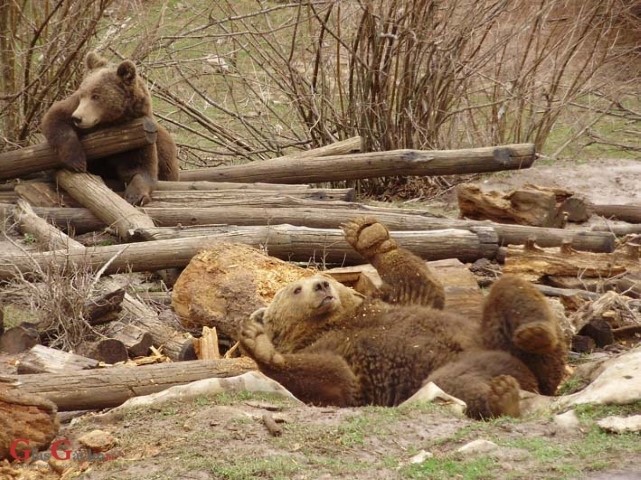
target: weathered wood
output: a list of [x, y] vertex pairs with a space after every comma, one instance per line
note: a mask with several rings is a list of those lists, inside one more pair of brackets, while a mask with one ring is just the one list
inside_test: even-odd
[[182, 171], [181, 179], [186, 181], [197, 180], [246, 182], [288, 183], [307, 183], [359, 179], [398, 175], [410, 175], [414, 176], [476, 173], [515, 169], [529, 168], [535, 160], [534, 144], [514, 144], [503, 146], [456, 150], [434, 151], [401, 150], [307, 158], [303, 161], [299, 158], [285, 158], [254, 162], [248, 164]]
[[[19, 183], [15, 187], [15, 195], [25, 200], [35, 207], [79, 207], [80, 205], [72, 198], [55, 188], [55, 184], [38, 181], [36, 182], [31, 181]], [[17, 199], [10, 202], [15, 203]]]
[[151, 196], [151, 200], [146, 206], [150, 208], [165, 205], [173, 205], [180, 206], [181, 204], [196, 205], [200, 208], [218, 206], [222, 202], [238, 202], [238, 204], [245, 204], [249, 201], [255, 202], [264, 199], [269, 202], [273, 202], [285, 196], [295, 198], [322, 201], [353, 201], [355, 197], [355, 190], [351, 188], [339, 189], [297, 189], [288, 191], [284, 189], [278, 190], [246, 189], [202, 190], [181, 191], [173, 190], [164, 191], [155, 190]]
[[[113, 127], [106, 128], [84, 136], [81, 140], [82, 145], [89, 161], [152, 144], [156, 142], [157, 127], [153, 120], [147, 117], [143, 117], [126, 124]], [[53, 168], [59, 168], [63, 166], [54, 150], [46, 142], [32, 146], [0, 154], [0, 179], [8, 179], [23, 176], [30, 173], [37, 172]]]
[[[163, 353], [173, 360], [180, 360], [185, 346], [191, 344], [193, 337], [189, 334], [185, 332], [181, 332], [161, 321], [157, 313], [149, 307], [128, 294], [125, 294], [122, 306], [129, 323], [151, 334], [153, 345], [160, 349]], [[120, 285], [112, 278], [103, 278], [101, 282], [101, 288], [114, 289]]]
[[[0, 255], [0, 279], [11, 278], [16, 272], [31, 273], [51, 263], [70, 262], [95, 271], [111, 261], [105, 269], [106, 273], [134, 271], [148, 271], [185, 266], [196, 253], [219, 241], [236, 242], [267, 249], [271, 255], [296, 261], [311, 261], [344, 264], [360, 263], [362, 259], [344, 240], [342, 231], [335, 229], [317, 229], [279, 225], [278, 226], [219, 228], [219, 233], [206, 236], [189, 237], [189, 230], [184, 235], [177, 231], [155, 230], [160, 235], [170, 234], [179, 238], [149, 242], [87, 248], [83, 253], [54, 251], [30, 254]], [[493, 258], [497, 250], [497, 236], [493, 229], [488, 227], [473, 227], [474, 231], [450, 230], [393, 232], [400, 244], [426, 259], [458, 258], [462, 261], [472, 261], [482, 257]], [[154, 237], [147, 232], [146, 238]]]
[[206, 360], [213, 360], [221, 358], [219, 348], [217, 331], [215, 327], [211, 327], [203, 326], [202, 332], [202, 336], [200, 337], [195, 345], [196, 353], [199, 359]]
[[51, 348], [41, 345], [36, 345], [22, 356], [17, 366], [17, 374], [24, 374], [49, 373], [70, 373], [76, 371], [97, 368], [99, 364], [97, 360]]
[[129, 356], [134, 357], [146, 356], [148, 354], [153, 342], [152, 334], [132, 324], [127, 324], [120, 322], [112, 322], [104, 332], [104, 334], [120, 342], [125, 346]]
[[[343, 223], [357, 216], [367, 214], [374, 215], [392, 230], [433, 230], [453, 228], [466, 230], [478, 226], [492, 227], [496, 230], [500, 245], [521, 245], [531, 238], [535, 239], [537, 245], [544, 247], [560, 246], [564, 241], [570, 241], [574, 249], [598, 252], [612, 252], [615, 246], [615, 236], [608, 232], [597, 232], [586, 230], [571, 230], [514, 225], [497, 224], [486, 221], [476, 221], [436, 218], [425, 211], [414, 211], [406, 209], [384, 208], [338, 202], [329, 202], [323, 206], [321, 202], [308, 201], [309, 206], [282, 206], [277, 205], [261, 206], [219, 206], [207, 208], [155, 208], [143, 207], [143, 211], [152, 218], [157, 225], [162, 227], [222, 224], [230, 225], [249, 226], [288, 224], [316, 228], [337, 228]], [[71, 224], [77, 233], [98, 230], [104, 227], [104, 223], [89, 211], [85, 209], [58, 209], [36, 208], [35, 212], [63, 228]], [[0, 205], [0, 215], [8, 210], [7, 205]]]
[[111, 338], [104, 339], [92, 342], [86, 342], [79, 347], [79, 352], [88, 357], [108, 364], [114, 364], [127, 361], [128, 357], [127, 349], [121, 341]]
[[478, 186], [469, 184], [461, 184], [456, 188], [459, 209], [461, 216], [465, 218], [480, 220], [490, 219], [495, 222], [547, 227], [557, 227], [561, 226], [558, 221], [556, 207], [556, 195], [551, 191], [545, 191], [538, 189], [521, 189], [505, 193], [495, 191], [483, 192]]
[[56, 173], [56, 178], [59, 184], [75, 199], [90, 210], [99, 218], [108, 225], [114, 227], [120, 238], [127, 239], [128, 231], [132, 229], [150, 227], [154, 226], [153, 220], [130, 204], [106, 186], [100, 177], [86, 173], [75, 173], [65, 170], [61, 170]]
[[84, 303], [83, 318], [91, 325], [95, 326], [110, 322], [115, 319], [122, 308], [122, 304], [125, 294], [125, 289], [119, 287], [102, 293]]
[[355, 136], [344, 140], [335, 142], [324, 146], [308, 150], [300, 151], [281, 157], [275, 158], [271, 160], [284, 159], [299, 159], [315, 157], [320, 157], [346, 154], [360, 152], [362, 149], [362, 138], [359, 136]]
[[213, 377], [225, 378], [239, 375], [256, 369], [255, 363], [246, 357], [234, 359], [165, 363], [135, 367], [116, 366], [111, 368], [79, 371], [71, 375], [67, 373], [12, 375], [0, 376], [0, 387], [4, 384], [21, 392], [37, 394], [51, 401], [58, 406], [58, 411], [88, 410], [114, 407], [133, 397], [159, 392], [173, 386]]
[[523, 248], [517, 247], [508, 247], [503, 273], [512, 273], [525, 276], [535, 281], [544, 276], [556, 275], [561, 276], [574, 276], [608, 278], [629, 271], [639, 271], [639, 259], [624, 252], [602, 253], [579, 252], [566, 245], [562, 246], [558, 251], [547, 251], [528, 243]]
[[593, 204], [591, 208], [593, 212], [604, 217], [624, 221], [631, 223], [641, 223], [641, 205], [599, 205]]
[[29, 203], [23, 199], [19, 199], [14, 212], [14, 216], [18, 222], [20, 230], [23, 234], [28, 233], [32, 235], [43, 245], [50, 249], [65, 249], [72, 251], [84, 250], [84, 246], [61, 231], [45, 220], [36, 215]]
[[631, 225], [596, 225], [592, 227], [592, 231], [599, 232], [607, 232], [617, 236], [623, 236], [633, 234], [637, 234], [641, 233], [641, 224], [635, 224]]

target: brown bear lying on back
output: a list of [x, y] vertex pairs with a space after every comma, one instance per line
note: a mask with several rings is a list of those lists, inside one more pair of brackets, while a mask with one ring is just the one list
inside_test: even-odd
[[96, 173], [106, 179], [118, 179], [126, 185], [125, 199], [136, 206], [147, 203], [158, 180], [178, 180], [179, 174], [176, 146], [168, 131], [159, 124], [156, 144], [93, 161], [87, 166], [87, 158], [80, 142], [79, 137], [98, 128], [120, 124], [145, 116], [153, 117], [151, 98], [143, 78], [138, 77], [135, 65], [127, 59], [118, 65], [109, 65], [107, 61], [92, 51], [85, 59], [86, 71], [79, 89], [66, 99], [55, 102], [46, 113], [42, 121], [42, 130], [49, 144], [55, 149], [64, 165], [75, 171]]
[[561, 331], [544, 298], [531, 284], [515, 276], [505, 276], [494, 284], [485, 302], [481, 323], [441, 310], [444, 305], [444, 289], [420, 258], [397, 246], [385, 227], [372, 218], [359, 218], [344, 226], [347, 242], [377, 268], [384, 284], [377, 298], [363, 296], [328, 277], [317, 276], [292, 283], [278, 292], [269, 306], [256, 312], [240, 327], [240, 340], [243, 350], [256, 361], [261, 371], [282, 384], [301, 400], [312, 404], [346, 406], [373, 405], [394, 406], [407, 399], [426, 382], [433, 382], [446, 392], [466, 401], [468, 415], [474, 418], [487, 418], [502, 415], [519, 416], [519, 388], [548, 395], [553, 395], [564, 374], [567, 349]]

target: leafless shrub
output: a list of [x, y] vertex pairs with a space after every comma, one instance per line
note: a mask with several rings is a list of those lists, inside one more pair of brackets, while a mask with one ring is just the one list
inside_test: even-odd
[[55, 100], [63, 97], [70, 91], [74, 90], [80, 79], [79, 67], [105, 11], [114, 0], [83, 1], [79, 0], [29, 0], [20, 2], [10, 0], [0, 2], [0, 151], [23, 146], [33, 140], [33, 135], [37, 132], [40, 119], [47, 107]]

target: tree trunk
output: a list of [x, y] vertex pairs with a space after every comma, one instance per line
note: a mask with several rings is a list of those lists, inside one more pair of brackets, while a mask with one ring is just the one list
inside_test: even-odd
[[[499, 245], [522, 245], [529, 239], [533, 239], [540, 247], [550, 247], [559, 246], [566, 241], [570, 241], [574, 249], [597, 252], [612, 252], [615, 246], [615, 236], [609, 232], [598, 232], [586, 230], [572, 230], [515, 225], [497, 224], [491, 222], [437, 218], [428, 215], [423, 211], [412, 212], [405, 209], [381, 208], [355, 204], [332, 203], [326, 206], [320, 206], [318, 202], [308, 202], [314, 206], [291, 207], [274, 205], [267, 207], [247, 207], [243, 206], [200, 208], [152, 208], [144, 207], [143, 211], [160, 227], [224, 224], [228, 225], [251, 226], [286, 224], [316, 228], [338, 228], [340, 224], [360, 215], [373, 215], [392, 230], [436, 230], [449, 228], [467, 230], [480, 226], [490, 227], [497, 230]], [[69, 225], [78, 233], [103, 229], [105, 224], [86, 209], [59, 209], [35, 208], [34, 211], [62, 228]], [[9, 206], [0, 205], [0, 214], [9, 212]]]
[[97, 368], [99, 364], [97, 360], [66, 352], [41, 345], [34, 345], [20, 360], [17, 367], [18, 374], [60, 373]]
[[443, 151], [429, 151], [401, 150], [307, 158], [303, 160], [297, 157], [266, 160], [247, 164], [181, 171], [181, 179], [189, 181], [198, 180], [243, 182], [292, 183], [310, 183], [405, 175], [419, 176], [428, 175], [444, 175], [489, 172], [514, 169], [530, 168], [535, 159], [534, 144], [514, 144], [505, 146]]
[[[102, 129], [82, 137], [81, 142], [89, 160], [100, 158], [156, 143], [157, 128], [153, 120], [147, 117], [143, 117], [126, 124]], [[45, 142], [37, 145], [0, 154], [0, 180], [14, 178], [49, 169], [63, 167], [56, 152]]]
[[119, 367], [48, 374], [35, 374], [0, 376], [0, 387], [3, 383], [14, 384], [15, 389], [20, 392], [37, 394], [51, 401], [58, 406], [59, 411], [102, 409], [114, 407], [133, 397], [159, 392], [173, 386], [213, 377], [225, 378], [239, 375], [256, 369], [254, 362], [245, 357], [234, 359], [165, 363], [136, 367]]

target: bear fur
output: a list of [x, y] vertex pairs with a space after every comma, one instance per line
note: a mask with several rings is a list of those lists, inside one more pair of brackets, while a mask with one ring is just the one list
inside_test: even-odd
[[126, 185], [125, 200], [135, 205], [142, 205], [148, 202], [158, 180], [178, 180], [179, 174], [176, 146], [170, 134], [164, 127], [157, 125], [157, 140], [155, 144], [91, 162], [88, 167], [85, 153], [80, 142], [80, 137], [99, 128], [121, 124], [143, 116], [153, 118], [150, 94], [144, 81], [138, 74], [132, 61], [126, 60], [117, 65], [110, 65], [104, 58], [91, 51], [85, 58], [85, 75], [77, 91], [67, 98], [54, 103], [43, 117], [41, 129], [49, 145], [53, 147], [63, 164], [73, 170], [81, 172], [88, 171], [102, 176], [105, 180], [118, 179]]
[[423, 260], [397, 245], [384, 226], [371, 217], [363, 217], [343, 225], [347, 242], [376, 267], [384, 283], [380, 295], [366, 297], [330, 278], [319, 275], [292, 283], [277, 293], [268, 307], [256, 311], [241, 325], [239, 339], [244, 352], [254, 359], [262, 372], [282, 384], [304, 402], [319, 405], [353, 406], [370, 405], [395, 406], [408, 398], [427, 382], [433, 382], [446, 392], [467, 402], [467, 415], [473, 418], [488, 418], [503, 415], [520, 416], [519, 389], [550, 395], [554, 393], [564, 374], [567, 349], [561, 330], [544, 297], [534, 286], [519, 277], [506, 275], [495, 283], [485, 301], [481, 323], [445, 310], [443, 288]]

